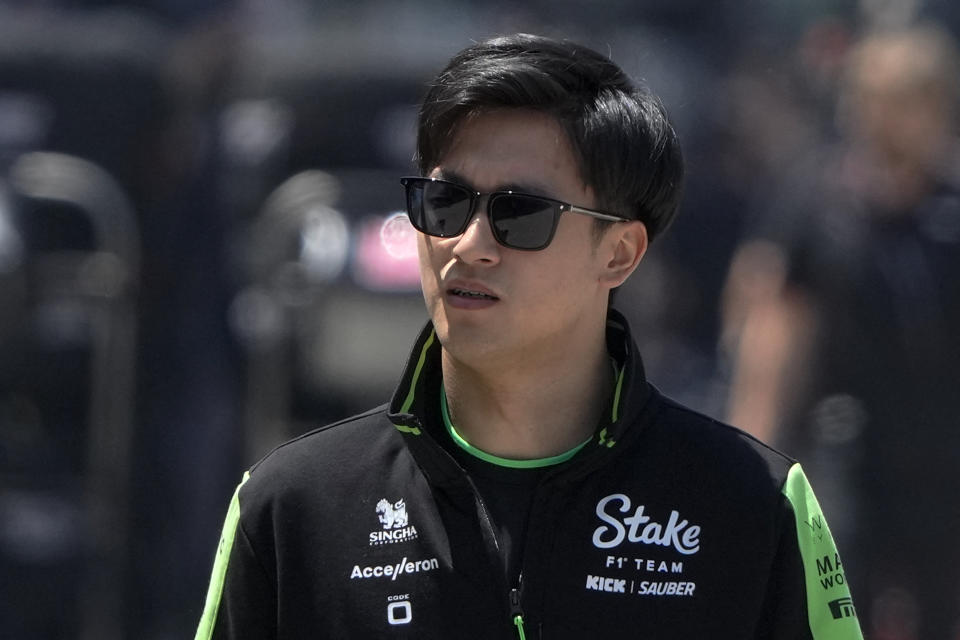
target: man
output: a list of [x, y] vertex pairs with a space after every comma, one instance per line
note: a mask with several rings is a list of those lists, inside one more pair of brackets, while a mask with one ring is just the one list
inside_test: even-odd
[[419, 116], [418, 157], [422, 177], [404, 178], [409, 218], [418, 231], [422, 288], [431, 320], [418, 339], [392, 404], [308, 434], [273, 451], [246, 475], [230, 506], [198, 638], [334, 638], [357, 637], [478, 638], [590, 638], [623, 634], [653, 638], [860, 638], [860, 633], [840, 560], [823, 517], [798, 465], [750, 437], [666, 400], [648, 383], [624, 318], [608, 308], [609, 294], [636, 269], [651, 239], [668, 225], [677, 208], [683, 168], [677, 138], [656, 98], [634, 87], [614, 63], [583, 47], [524, 34], [476, 44], [457, 55], [431, 86]]

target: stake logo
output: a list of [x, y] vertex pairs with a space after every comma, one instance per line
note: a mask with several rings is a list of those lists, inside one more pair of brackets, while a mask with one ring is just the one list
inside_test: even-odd
[[410, 524], [405, 502], [403, 497], [393, 503], [384, 498], [377, 503], [376, 510], [382, 530], [370, 532], [369, 537], [370, 546], [403, 542], [417, 538], [418, 534], [415, 527]]
[[668, 521], [664, 524], [654, 520], [645, 513], [645, 505], [638, 505], [632, 514], [621, 516], [617, 514], [629, 514], [631, 510], [631, 499], [624, 494], [612, 494], [601, 499], [596, 506], [596, 515], [604, 524], [596, 528], [591, 539], [596, 548], [607, 549], [616, 547], [625, 541], [642, 544], [672, 547], [678, 552], [684, 555], [696, 554], [699, 550], [700, 526], [690, 524], [688, 520], [682, 519], [678, 511], [672, 509]]

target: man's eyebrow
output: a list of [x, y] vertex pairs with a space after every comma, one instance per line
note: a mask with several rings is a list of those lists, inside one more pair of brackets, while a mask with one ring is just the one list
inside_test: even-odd
[[471, 190], [476, 191], [476, 189], [461, 175], [454, 171], [442, 168], [438, 168], [430, 177], [457, 183], [470, 189]]
[[[553, 197], [548, 189], [529, 183], [516, 182], [499, 185], [492, 191], [512, 191], [532, 195], [536, 195], [546, 197]], [[465, 177], [453, 170], [438, 168], [431, 177], [457, 183], [466, 187], [473, 191], [479, 191]]]

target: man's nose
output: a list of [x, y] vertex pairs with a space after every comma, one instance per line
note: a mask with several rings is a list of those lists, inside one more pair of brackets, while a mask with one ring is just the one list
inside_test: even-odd
[[456, 257], [461, 261], [468, 264], [482, 264], [491, 265], [499, 262], [502, 248], [493, 235], [487, 212], [487, 198], [483, 197], [477, 204], [473, 212], [472, 217], [465, 231], [456, 240], [453, 252]]

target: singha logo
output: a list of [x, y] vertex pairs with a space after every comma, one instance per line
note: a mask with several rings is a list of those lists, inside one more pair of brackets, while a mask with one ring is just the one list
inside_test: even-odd
[[406, 542], [418, 538], [418, 533], [415, 527], [409, 523], [409, 519], [405, 502], [403, 498], [392, 503], [384, 497], [376, 504], [376, 511], [383, 530], [374, 531], [369, 533], [369, 542], [371, 546]]
[[404, 500], [402, 498], [396, 502], [391, 504], [386, 498], [379, 500], [376, 510], [379, 515], [379, 520], [383, 526], [383, 530], [398, 529], [408, 526], [408, 517]]

